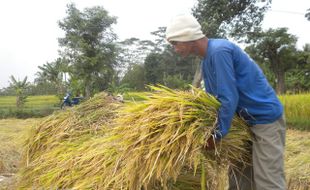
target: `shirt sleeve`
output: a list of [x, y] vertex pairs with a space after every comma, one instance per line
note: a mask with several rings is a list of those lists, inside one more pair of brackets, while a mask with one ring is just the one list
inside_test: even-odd
[[232, 119], [234, 115], [237, 105], [239, 99], [239, 95], [237, 89], [235, 74], [233, 62], [233, 58], [231, 53], [227, 51], [221, 51], [213, 54], [211, 58], [213, 65], [215, 76], [216, 97], [220, 101], [221, 105], [219, 109], [218, 116], [217, 127], [215, 133], [215, 138], [220, 139], [225, 136], [228, 132], [231, 126]]

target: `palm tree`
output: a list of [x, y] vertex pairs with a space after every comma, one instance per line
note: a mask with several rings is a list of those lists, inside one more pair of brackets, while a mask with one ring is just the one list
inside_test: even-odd
[[65, 83], [67, 79], [66, 78], [66, 73], [68, 73], [68, 64], [61, 60], [63, 59], [59, 58], [56, 61], [52, 62], [48, 62], [42, 66], [38, 66], [38, 67], [41, 71], [40, 70], [37, 74], [39, 77], [40, 78], [36, 80], [47, 81], [48, 81], [55, 85], [57, 88], [57, 94], [59, 95], [63, 95], [65, 90]]

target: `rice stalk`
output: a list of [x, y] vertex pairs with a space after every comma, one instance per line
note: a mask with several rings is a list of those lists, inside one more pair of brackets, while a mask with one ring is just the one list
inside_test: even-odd
[[214, 151], [205, 151], [205, 140], [212, 136], [216, 122], [217, 115], [217, 111], [220, 105], [216, 99], [200, 90], [194, 88], [193, 92], [175, 91], [162, 86], [158, 87], [150, 87], [156, 91], [150, 95], [146, 101], [137, 103], [134, 105], [126, 106], [117, 119], [116, 127], [112, 129], [111, 136], [119, 135], [118, 145], [124, 148], [119, 157], [113, 176], [106, 178], [105, 183], [112, 185], [112, 189], [117, 189], [120, 183], [126, 189], [152, 189], [152, 184], [161, 185], [163, 189], [167, 189], [169, 181], [176, 181], [181, 172], [184, 167], [192, 168], [195, 174], [199, 165], [201, 165], [201, 157], [204, 157], [206, 168], [213, 168], [213, 163], [215, 160], [217, 165], [228, 164], [233, 165], [236, 161], [240, 162], [249, 163], [248, 152], [246, 148], [247, 141], [250, 140], [250, 135], [247, 127], [244, 122], [237, 118], [234, 119], [232, 128], [229, 135], [223, 139]]
[[236, 162], [242, 162], [248, 165], [249, 157], [246, 145], [251, 136], [244, 122], [235, 117], [229, 134], [216, 146], [215, 150], [208, 151], [204, 149], [207, 139], [212, 136], [216, 122], [218, 109], [220, 104], [215, 98], [198, 89], [193, 88], [192, 92], [172, 90], [162, 86], [157, 87], [152, 86], [153, 92], [146, 97], [144, 101], [127, 103], [123, 107], [108, 100], [102, 107], [97, 105], [105, 101], [93, 99], [79, 107], [49, 118], [38, 126], [28, 141], [26, 152], [28, 162], [21, 175], [20, 189], [31, 188], [84, 189], [111, 189], [115, 190], [122, 189], [130, 190], [149, 189], [187, 189], [184, 187], [192, 187], [198, 189], [202, 186], [211, 189], [220, 186], [220, 176], [228, 165], [232, 165]]
[[[53, 184], [53, 188], [57, 181], [62, 184], [59, 176], [62, 172], [65, 176], [67, 171], [71, 169], [62, 166], [67, 163], [67, 159], [72, 160], [72, 156], [82, 147], [84, 142], [89, 142], [96, 137], [104, 135], [105, 129], [112, 126], [108, 125], [115, 116], [117, 108], [122, 105], [109, 96], [105, 93], [99, 93], [93, 98], [76, 107], [63, 111], [58, 112], [44, 119], [43, 121], [33, 128], [26, 142], [23, 155], [24, 168], [20, 174], [21, 176], [21, 186], [32, 185], [29, 187], [35, 186], [39, 188], [43, 186], [49, 189]], [[38, 180], [38, 186], [34, 182]], [[45, 179], [49, 179], [50, 181], [45, 181]], [[80, 157], [83, 155], [77, 155]], [[41, 184], [43, 184], [49, 185], [47, 186]]]

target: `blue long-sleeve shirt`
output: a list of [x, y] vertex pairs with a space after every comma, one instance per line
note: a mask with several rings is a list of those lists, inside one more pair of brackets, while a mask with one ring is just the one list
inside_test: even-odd
[[218, 119], [216, 137], [218, 139], [225, 136], [229, 131], [234, 114], [236, 113], [250, 124], [250, 125], [271, 123], [275, 121], [282, 115], [283, 107], [280, 102], [271, 86], [269, 84], [261, 69], [259, 67], [243, 50], [233, 43], [223, 39], [209, 39], [205, 57], [202, 61], [202, 65], [203, 75], [206, 91], [216, 97], [222, 103], [218, 113]]

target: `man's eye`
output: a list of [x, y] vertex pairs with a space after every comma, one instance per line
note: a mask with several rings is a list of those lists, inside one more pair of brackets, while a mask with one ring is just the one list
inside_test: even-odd
[[177, 46], [177, 42], [173, 41], [170, 42], [170, 43], [175, 46], [176, 44]]

